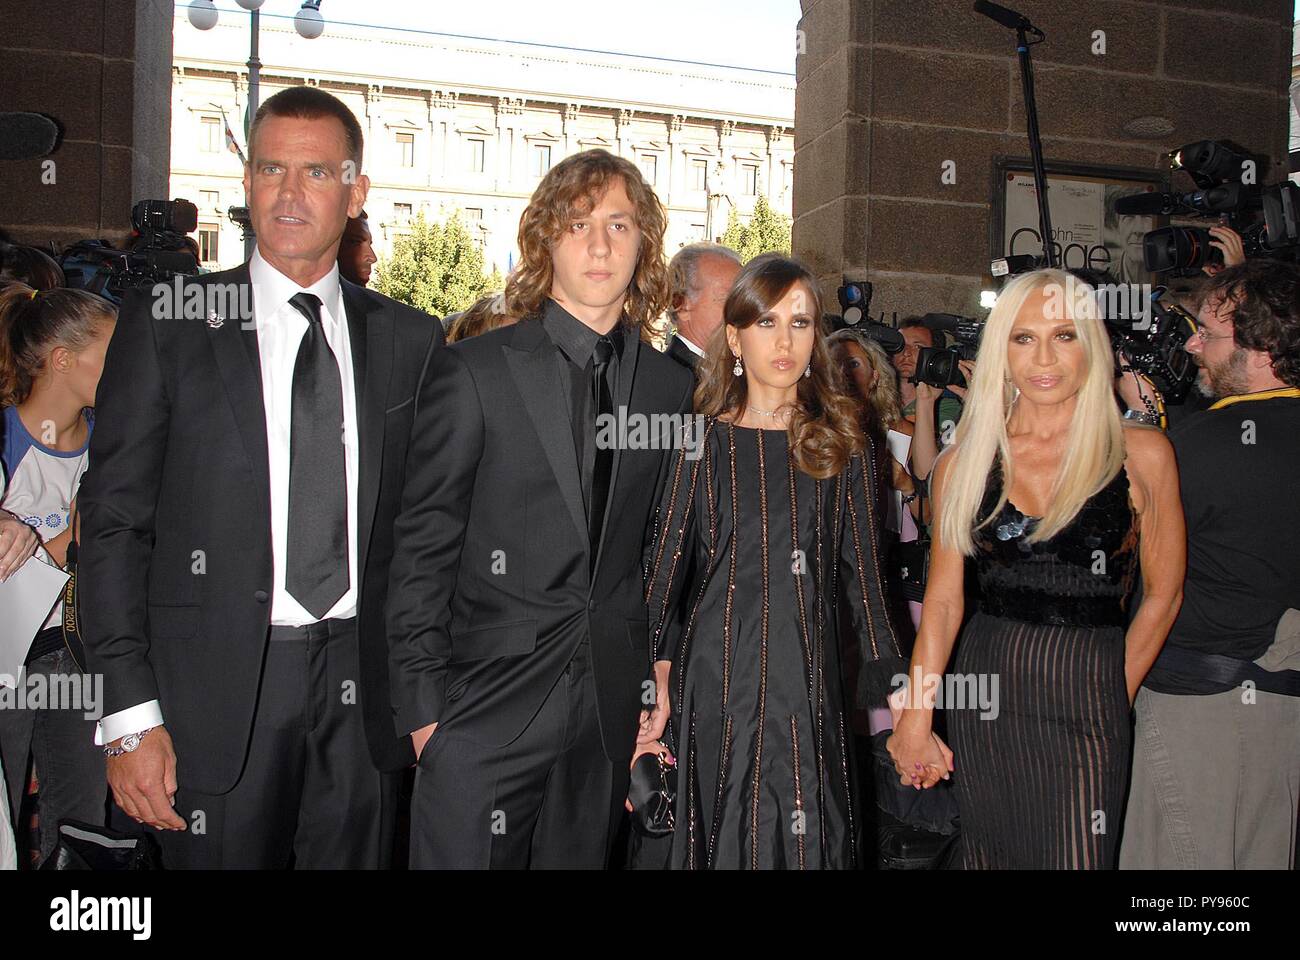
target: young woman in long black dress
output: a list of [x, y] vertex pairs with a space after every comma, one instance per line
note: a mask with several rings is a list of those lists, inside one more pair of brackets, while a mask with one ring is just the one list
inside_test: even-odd
[[724, 307], [725, 337], [715, 338], [696, 395], [696, 410], [707, 418], [702, 445], [676, 456], [659, 510], [648, 591], [660, 675], [669, 672], [678, 768], [677, 805], [669, 864], [673, 868], [841, 868], [855, 865], [852, 762], [841, 677], [839, 631], [851, 630], [861, 647], [860, 698], [883, 704], [890, 678], [904, 668], [882, 598], [873, 460], [819, 328], [821, 309], [814, 276], [794, 260], [768, 255], [750, 262], [739, 276]]
[[[1178, 611], [1185, 563], [1184, 530], [1173, 449], [1158, 430], [1123, 426], [1112, 391], [1112, 356], [1091, 288], [1061, 271], [1037, 271], [1008, 283], [986, 323], [968, 401], [953, 444], [940, 458], [932, 485], [937, 529], [920, 627], [909, 672], [914, 682], [888, 745], [902, 782], [925, 788], [952, 771], [961, 813], [966, 868], [1112, 868], [1115, 861], [1131, 754], [1130, 706]], [[973, 555], [981, 590], [978, 610], [961, 635], [953, 670], [967, 689], [997, 690], [992, 709], [947, 702], [952, 755], [931, 731], [933, 703], [921, 695], [945, 669], [964, 614], [963, 563]], [[1126, 604], [1139, 571], [1144, 585], [1143, 599], [1130, 622]]]

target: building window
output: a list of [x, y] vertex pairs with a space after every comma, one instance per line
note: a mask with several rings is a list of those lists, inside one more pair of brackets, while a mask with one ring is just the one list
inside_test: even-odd
[[483, 173], [485, 168], [485, 147], [486, 143], [483, 138], [467, 138], [467, 161], [469, 173]]
[[414, 166], [414, 145], [415, 139], [413, 133], [398, 132], [396, 136], [397, 145], [399, 150], [400, 158], [400, 165], [405, 168], [410, 168]]
[[692, 223], [690, 237], [693, 242], [697, 242], [705, 240], [705, 224], [701, 223]]
[[702, 191], [706, 190], [707, 180], [707, 159], [694, 159], [690, 161], [691, 167], [691, 189], [697, 191]]
[[759, 169], [757, 165], [753, 164], [741, 164], [743, 195], [748, 196], [757, 196], [758, 192], [758, 177]]
[[211, 190], [200, 190], [201, 206], [206, 211], [220, 211], [220, 195], [219, 191]]
[[203, 117], [201, 121], [201, 131], [200, 148], [203, 153], [218, 153], [223, 149], [224, 133], [221, 123], [217, 118]]
[[202, 264], [214, 264], [218, 262], [219, 226], [212, 224], [200, 224], [197, 237], [200, 254], [199, 259]]
[[653, 187], [657, 184], [657, 165], [658, 155], [651, 153], [644, 153], [641, 159], [641, 167], [643, 176], [648, 184]]
[[545, 175], [549, 170], [551, 166], [551, 145], [547, 144], [535, 144], [533, 151], [533, 175], [540, 177]]
[[483, 208], [466, 208], [464, 209], [466, 223], [478, 223], [482, 221], [483, 215]]
[[394, 203], [393, 207], [394, 211], [394, 216], [397, 221], [402, 222], [409, 221], [412, 216], [412, 205], [409, 203]]

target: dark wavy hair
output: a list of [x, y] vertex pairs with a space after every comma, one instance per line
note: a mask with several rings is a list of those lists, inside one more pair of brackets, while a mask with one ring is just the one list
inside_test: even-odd
[[268, 117], [292, 118], [310, 120], [332, 117], [338, 120], [343, 128], [349, 156], [359, 171], [362, 165], [364, 138], [361, 126], [355, 115], [340, 99], [320, 88], [304, 85], [287, 87], [262, 102], [254, 117], [248, 137], [248, 159], [250, 163], [255, 161], [256, 132]]
[[47, 290], [66, 286], [64, 274], [58, 263], [48, 254], [36, 247], [0, 243], [0, 288], [12, 283], [21, 283], [38, 290]]
[[658, 198], [634, 163], [598, 148], [571, 155], [558, 163], [542, 178], [520, 219], [517, 243], [521, 257], [511, 274], [506, 287], [507, 314], [521, 318], [539, 312], [552, 289], [553, 271], [551, 249], [576, 218], [588, 215], [614, 180], [621, 177], [642, 236], [638, 259], [626, 296], [624, 312], [629, 323], [648, 334], [654, 321], [667, 309], [670, 300], [668, 272], [663, 256], [663, 240], [666, 229], [666, 214]]
[[1243, 263], [1214, 275], [1202, 289], [1203, 297], [1225, 297], [1227, 303], [1235, 307], [1232, 317], [1235, 344], [1240, 347], [1268, 353], [1276, 376], [1291, 387], [1300, 387], [1300, 269], [1293, 264], [1267, 259], [1248, 259]]
[[[803, 472], [820, 480], [840, 474], [852, 455], [863, 452], [863, 441], [856, 405], [846, 392], [839, 366], [831, 359], [821, 321], [822, 303], [816, 278], [801, 262], [779, 254], [766, 254], [750, 260], [737, 277], [724, 306], [724, 324], [740, 329], [748, 328], [773, 309], [797, 282], [804, 284], [812, 300], [808, 313], [817, 320], [816, 334], [810, 363], [811, 375], [798, 380], [796, 405], [787, 432], [797, 467]], [[700, 380], [695, 393], [695, 411], [711, 418], [730, 411], [739, 419], [748, 403], [746, 377], [733, 374], [734, 360], [725, 336], [716, 336], [699, 368]]]

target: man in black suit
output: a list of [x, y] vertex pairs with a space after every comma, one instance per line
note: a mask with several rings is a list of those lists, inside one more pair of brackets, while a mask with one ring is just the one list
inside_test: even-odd
[[383, 620], [394, 522], [420, 380], [444, 338], [436, 319], [340, 279], [335, 261], [346, 220], [361, 211], [369, 181], [361, 175], [362, 131], [345, 104], [316, 87], [283, 90], [260, 106], [251, 131], [244, 186], [259, 244], [249, 264], [126, 297], [99, 384], [89, 470], [80, 490], [82, 616], [91, 671], [104, 674], [105, 714], [98, 739], [106, 745], [109, 784], [121, 813], [158, 831], [168, 867], [382, 867], [390, 860], [395, 819], [396, 773], [414, 761], [409, 739], [394, 733]]
[[675, 329], [665, 353], [694, 373], [713, 336], [722, 326], [724, 304], [741, 266], [740, 257], [730, 248], [720, 244], [701, 242], [682, 247], [670, 261], [671, 303], [669, 314]]
[[527, 319], [439, 350], [423, 383], [396, 535], [388, 624], [399, 733], [410, 732], [419, 759], [412, 805], [412, 867], [603, 867], [626, 798], [630, 760], [661, 734], [667, 714], [667, 675], [655, 676], [648, 645], [642, 559], [673, 439], [651, 445], [634, 439], [636, 422], [690, 411], [691, 376], [642, 340], [640, 333], [667, 303], [666, 271], [662, 259], [663, 209], [633, 163], [594, 149], [564, 159], [543, 178], [522, 217], [519, 232], [521, 259], [506, 291], [510, 312]]

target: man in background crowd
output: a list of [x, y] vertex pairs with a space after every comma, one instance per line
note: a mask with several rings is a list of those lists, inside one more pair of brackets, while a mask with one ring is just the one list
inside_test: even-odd
[[719, 244], [700, 242], [683, 247], [674, 256], [669, 265], [672, 301], [669, 311], [675, 330], [666, 351], [668, 355], [694, 372], [699, 359], [704, 354], [710, 339], [723, 324], [723, 307], [733, 282], [741, 267], [740, 258], [732, 249]]
[[368, 225], [367, 213], [363, 210], [358, 216], [349, 218], [339, 248], [338, 262], [340, 274], [346, 279], [359, 286], [366, 286], [371, 278], [372, 266], [377, 260], [372, 243], [372, 235]]

